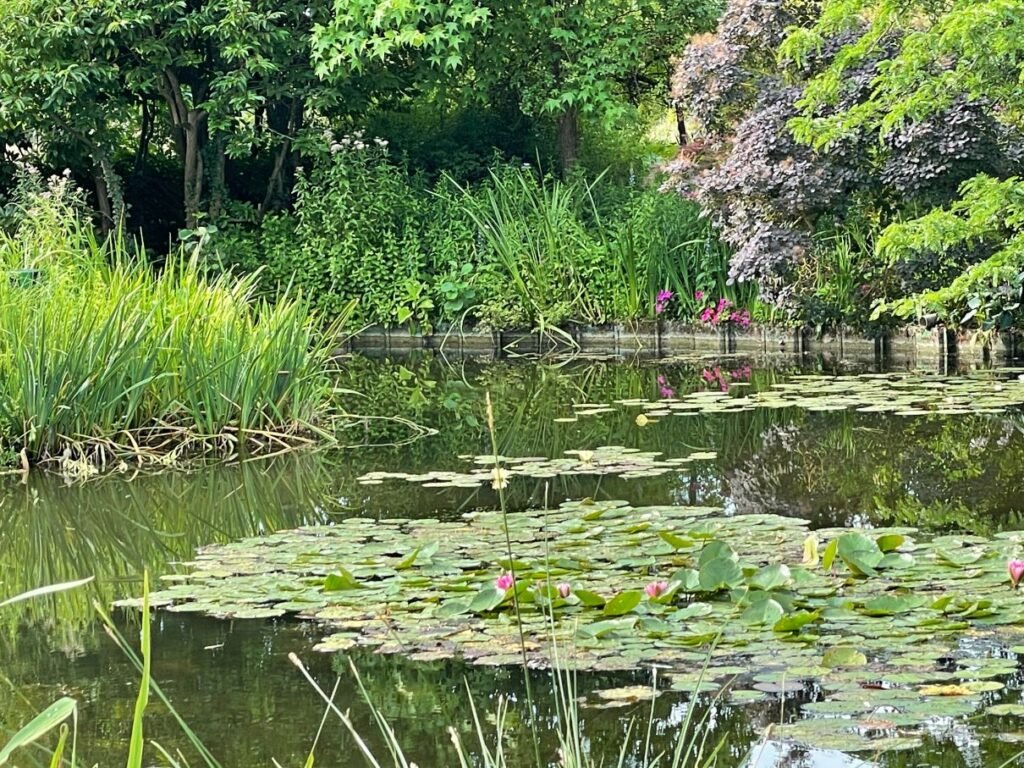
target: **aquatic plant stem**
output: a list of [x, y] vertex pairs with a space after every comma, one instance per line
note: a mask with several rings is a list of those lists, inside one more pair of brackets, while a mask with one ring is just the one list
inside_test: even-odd
[[518, 593], [519, 585], [516, 575], [511, 540], [504, 486], [498, 468], [498, 445], [493, 406], [489, 390], [485, 394], [487, 424], [491, 442], [496, 480], [495, 484], [498, 494], [510, 573], [513, 583], [511, 588], [513, 605], [519, 637], [527, 705], [530, 711], [530, 728], [537, 768], [544, 768], [540, 755], [539, 739], [536, 726], [536, 716], [533, 699], [525, 640]]

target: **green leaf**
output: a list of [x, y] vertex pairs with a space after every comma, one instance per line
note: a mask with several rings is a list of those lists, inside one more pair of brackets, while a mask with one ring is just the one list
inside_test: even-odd
[[776, 601], [772, 599], [765, 599], [752, 604], [742, 613], [740, 619], [743, 623], [751, 625], [773, 625], [781, 619], [785, 613], [783, 607]]
[[406, 570], [412, 567], [418, 561], [429, 562], [439, 549], [439, 542], [432, 542], [425, 545], [419, 546], [403, 559], [395, 566], [396, 570]]
[[602, 637], [613, 632], [632, 630], [637, 622], [638, 616], [628, 616], [626, 617], [606, 620], [587, 625], [582, 625], [579, 630], [582, 635], [598, 638]]
[[743, 573], [736, 561], [725, 557], [710, 560], [702, 564], [699, 573], [699, 585], [701, 590], [707, 592], [713, 592], [738, 586], [743, 582]]
[[778, 620], [773, 626], [773, 631], [778, 632], [794, 632], [799, 630], [808, 624], [817, 621], [821, 615], [821, 611], [799, 611], [785, 616]]
[[337, 574], [330, 574], [325, 578], [322, 591], [327, 592], [349, 590], [363, 588], [354, 575], [342, 566]]
[[785, 585], [791, 581], [791, 573], [789, 567], [784, 564], [772, 564], [759, 569], [754, 575], [749, 578], [748, 583], [751, 587], [766, 591], [770, 591], [776, 589]]
[[823, 666], [832, 668], [841, 667], [859, 667], [867, 664], [867, 658], [861, 651], [849, 646], [834, 646], [825, 651], [822, 662]]
[[447, 601], [438, 607], [434, 615], [440, 618], [449, 618], [470, 612], [470, 605], [468, 601]]
[[603, 607], [606, 602], [602, 596], [594, 592], [583, 589], [575, 589], [572, 594], [574, 594], [585, 607]]
[[822, 557], [822, 565], [824, 570], [829, 571], [831, 570], [838, 551], [838, 538], [832, 539], [826, 547]]
[[891, 596], [885, 595], [866, 601], [861, 609], [861, 613], [870, 616], [889, 616], [909, 612], [924, 605], [927, 598], [916, 596]]
[[56, 701], [40, 713], [27, 724], [16, 732], [0, 751], [0, 766], [7, 764], [14, 751], [35, 743], [75, 714], [77, 709], [77, 702], [69, 697], [65, 697]]
[[725, 542], [717, 540], [713, 540], [706, 543], [702, 549], [699, 558], [698, 565], [702, 566], [714, 560], [730, 560], [734, 562], [738, 561], [738, 556], [731, 546]]
[[883, 553], [892, 552], [905, 543], [906, 537], [899, 534], [886, 534], [876, 538], [876, 543], [878, 547]]
[[692, 547], [696, 542], [692, 539], [681, 536], [666, 531], [662, 531], [657, 535], [672, 546], [676, 550], [688, 548]]
[[501, 604], [505, 599], [507, 594], [505, 590], [501, 590], [494, 583], [489, 583], [482, 588], [471, 600], [469, 606], [471, 612], [479, 613], [491, 611]]
[[25, 600], [69, 590], [85, 585], [93, 581], [94, 576], [79, 580], [66, 582], [46, 586], [35, 589], [19, 594], [0, 602], [0, 608]]
[[640, 603], [642, 599], [642, 593], [638, 590], [630, 590], [618, 594], [608, 601], [603, 610], [603, 615], [611, 617], [624, 615], [634, 610]]

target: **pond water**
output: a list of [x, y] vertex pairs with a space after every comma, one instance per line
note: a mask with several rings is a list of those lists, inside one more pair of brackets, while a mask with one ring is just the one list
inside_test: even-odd
[[[660, 472], [512, 477], [506, 496], [513, 511], [577, 499], [621, 499], [633, 505], [721, 506], [724, 516], [766, 513], [806, 519], [811, 527], [911, 525], [930, 533], [967, 532], [984, 536], [1024, 527], [1024, 413], [1018, 406], [974, 408], [942, 400], [884, 408], [899, 393], [873, 392], [861, 408], [822, 406], [730, 408], [724, 399], [782, 390], [799, 397], [821, 389], [824, 375], [871, 384], [874, 366], [725, 359], [626, 364], [601, 361], [455, 363], [433, 359], [350, 360], [340, 383], [349, 410], [360, 415], [344, 433], [345, 451], [309, 453], [186, 473], [126, 472], [71, 485], [53, 476], [6, 477], [0, 502], [0, 596], [94, 574], [97, 581], [86, 590], [20, 604], [0, 613], [0, 734], [11, 732], [60, 694], [80, 700], [79, 750], [91, 765], [121, 764], [137, 685], [136, 672], [104, 633], [90, 604], [139, 594], [141, 573], [173, 573], [203, 545], [352, 517], [453, 519], [474, 508], [494, 509], [497, 495], [486, 482], [473, 488], [414, 484], [398, 478], [365, 483], [367, 472], [468, 472], [474, 457], [491, 451], [484, 419], [484, 392], [494, 399], [501, 455], [559, 458], [568, 452], [614, 446], [660, 452], [664, 457], [705, 456]], [[316, 735], [324, 707], [286, 657], [296, 652], [328, 691], [340, 675], [339, 701], [373, 747], [384, 748], [348, 669], [350, 657], [408, 753], [421, 767], [456, 765], [448, 725], [473, 744], [467, 685], [482, 712], [492, 712], [501, 696], [512, 701], [505, 731], [510, 765], [530, 765], [533, 750], [526, 727], [523, 675], [517, 667], [479, 667], [453, 660], [426, 663], [363, 652], [328, 655], [311, 651], [321, 635], [311, 623], [284, 620], [222, 620], [162, 611], [154, 617], [154, 678], [223, 766], [302, 765]], [[769, 724], [794, 721], [818, 694], [809, 686], [795, 695], [768, 695], [750, 705], [700, 699], [696, 709], [709, 712], [710, 744], [726, 738], [719, 765], [896, 766], [998, 766], [1021, 751], [1024, 723], [988, 715], [934, 719], [917, 750], [853, 756], [762, 737]], [[641, 764], [651, 704], [636, 701], [617, 708], [582, 708], [587, 743], [613, 765], [625, 740], [629, 766]], [[653, 750], [667, 748], [688, 711], [685, 697], [665, 693], [654, 704]], [[352, 740], [336, 721], [329, 721], [317, 748], [318, 765], [358, 765]], [[550, 678], [540, 670], [532, 675], [545, 759], [556, 760]], [[200, 763], [167, 710], [153, 706], [146, 736]], [[628, 673], [580, 673], [579, 692], [652, 682], [649, 669]], [[965, 382], [984, 381], [988, 391], [1014, 385], [1019, 370], [964, 372]], [[666, 409], [628, 401], [682, 401], [693, 391], [713, 407]], [[995, 702], [1016, 702], [1021, 680], [1012, 672]], [[17, 765], [48, 765], [41, 751], [19, 755]], [[118, 624], [134, 637], [133, 613], [116, 613]], [[953, 379], [930, 376], [926, 386], [941, 388]]]

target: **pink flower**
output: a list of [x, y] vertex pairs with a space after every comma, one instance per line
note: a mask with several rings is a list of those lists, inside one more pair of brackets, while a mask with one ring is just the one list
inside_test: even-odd
[[667, 581], [654, 581], [645, 586], [645, 592], [650, 599], [655, 599], [667, 592], [669, 585]]
[[571, 593], [572, 589], [570, 583], [562, 582], [557, 584], [556, 588], [560, 597], [567, 598]]
[[673, 389], [663, 385], [660, 389], [660, 394], [662, 398], [673, 398], [675, 394]]
[[664, 376], [662, 375], [658, 375], [656, 380], [658, 384], [662, 386], [666, 385], [666, 380]]
[[701, 375], [705, 382], [710, 383], [714, 381], [718, 378], [719, 374], [717, 369], [713, 370], [709, 369], [704, 369]]
[[514, 578], [511, 572], [504, 572], [495, 580], [495, 585], [499, 590], [506, 591], [510, 589], [514, 584]]
[[656, 302], [664, 304], [670, 301], [674, 297], [674, 293], [671, 290], [665, 289], [659, 291], [656, 297]]
[[700, 320], [704, 323], [715, 323], [717, 320], [717, 316], [713, 307], [708, 307], [703, 310], [700, 316]]
[[702, 290], [697, 290], [694, 294], [694, 299], [697, 301], [701, 301], [705, 298], [705, 294]]
[[1010, 560], [1008, 564], [1008, 570], [1013, 588], [1017, 588], [1018, 584], [1024, 576], [1024, 561], [1020, 560]]

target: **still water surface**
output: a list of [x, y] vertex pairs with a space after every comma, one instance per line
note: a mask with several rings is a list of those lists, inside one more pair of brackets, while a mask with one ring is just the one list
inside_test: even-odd
[[[627, 409], [569, 423], [560, 422], [577, 402], [605, 403], [736, 384], [759, 391], [800, 371], [790, 364], [754, 365], [738, 359], [693, 363], [631, 365], [580, 361], [565, 364], [447, 363], [433, 359], [391, 361], [354, 359], [343, 380], [349, 410], [367, 417], [396, 415], [433, 433], [423, 438], [407, 423], [373, 418], [355, 419], [342, 438], [353, 447], [337, 453], [311, 453], [187, 473], [123, 474], [70, 485], [55, 477], [8, 478], [0, 498], [0, 595], [95, 574], [90, 590], [24, 604], [0, 614], [0, 733], [9, 733], [60, 694], [80, 700], [79, 749], [89, 764], [121, 765], [137, 683], [136, 673], [97, 624], [91, 603], [139, 593], [141, 572], [171, 573], [199, 546], [347, 516], [447, 517], [496, 503], [490, 489], [422, 488], [399, 482], [363, 486], [356, 478], [370, 470], [417, 472], [466, 468], [465, 457], [490, 451], [483, 419], [483, 393], [493, 395], [503, 455], [558, 457], [568, 450], [620, 445], [677, 456], [710, 449], [718, 458], [653, 478], [579, 477], [515, 480], [508, 491], [513, 508], [585, 497], [623, 499], [634, 504], [720, 505], [729, 516], [761, 511], [803, 517], [815, 526], [905, 524], [935, 531], [961, 530], [987, 534], [1003, 528], [1024, 528], [1024, 415], [1018, 410], [1000, 414], [904, 416], [846, 411], [809, 412], [791, 408], [664, 418], [641, 428]], [[288, 652], [300, 654], [326, 689], [341, 675], [338, 699], [372, 744], [381, 745], [349, 672], [348, 659], [310, 652], [319, 635], [314, 627], [286, 621], [226, 621], [164, 613], [154, 622], [155, 679], [224, 766], [303, 765], [324, 712], [317, 697], [286, 659]], [[410, 757], [422, 767], [456, 765], [447, 726], [472, 739], [467, 683], [482, 711], [492, 711], [499, 695], [511, 699], [506, 750], [512, 765], [527, 765], [533, 752], [523, 722], [523, 675], [516, 669], [480, 669], [454, 662], [427, 664], [359, 653], [353, 657], [374, 700], [393, 724]], [[803, 749], [770, 741], [748, 754], [769, 724], [799, 716], [799, 704], [816, 693], [812, 689], [795, 698], [713, 709], [711, 742], [727, 739], [720, 765], [854, 766], [867, 761], [892, 766], [998, 766], [1021, 749], [1004, 734], [1008, 725], [988, 716], [963, 723], [937, 723], [923, 750], [878, 756]], [[634, 766], [643, 754], [649, 703], [584, 713], [591, 747], [613, 764], [624, 738]], [[341, 725], [330, 721], [317, 747], [317, 765], [361, 765]], [[155, 704], [149, 716], [147, 736], [199, 763], [167, 711]], [[655, 705], [654, 749], [669, 745], [688, 703], [666, 694]], [[582, 675], [579, 690], [651, 681], [649, 670], [629, 675]], [[549, 680], [539, 671], [533, 680], [542, 722], [554, 718]], [[42, 751], [20, 756], [18, 765], [48, 764]], [[543, 756], [555, 762], [557, 746], [550, 734], [544, 738]], [[124, 630], [133, 635], [132, 616], [118, 616]]]

